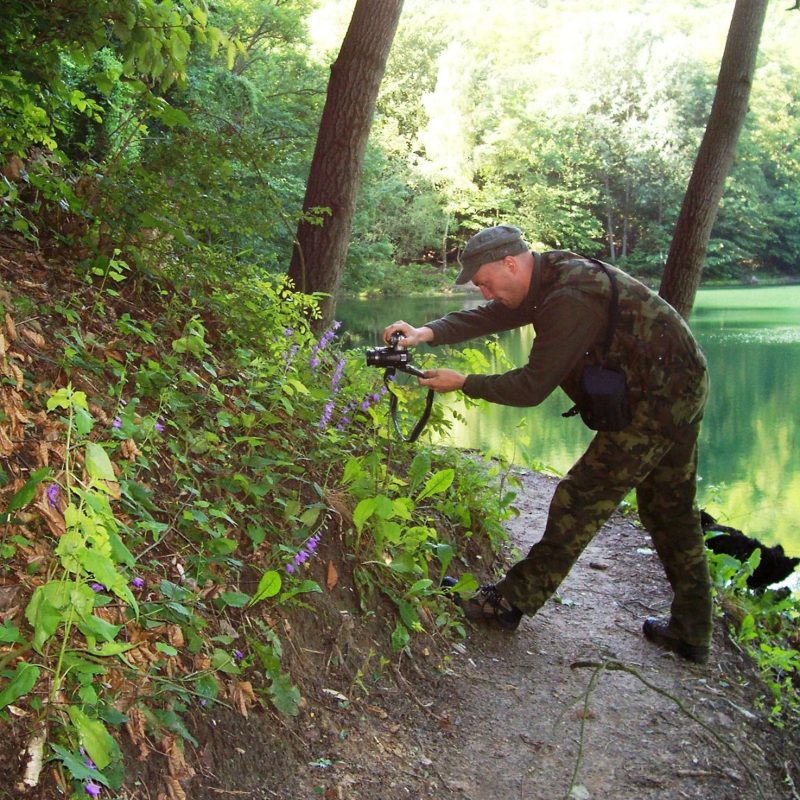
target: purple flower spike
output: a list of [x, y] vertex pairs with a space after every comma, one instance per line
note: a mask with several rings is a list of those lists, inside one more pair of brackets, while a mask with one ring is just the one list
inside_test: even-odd
[[60, 487], [54, 483], [47, 487], [46, 494], [49, 505], [53, 508], [57, 508], [58, 500], [60, 492]]
[[92, 781], [85, 784], [85, 790], [88, 795], [93, 798], [99, 797], [102, 787]]

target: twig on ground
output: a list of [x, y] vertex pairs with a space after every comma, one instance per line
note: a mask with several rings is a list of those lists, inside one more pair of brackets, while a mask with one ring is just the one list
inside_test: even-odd
[[599, 662], [590, 680], [584, 696], [583, 711], [581, 715], [579, 739], [578, 740], [578, 750], [572, 775], [565, 796], [565, 800], [570, 800], [579, 772], [583, 757], [585, 726], [589, 711], [588, 707], [590, 698], [608, 662]]
[[[607, 660], [602, 662], [592, 661], [577, 661], [570, 664], [571, 669], [586, 668], [595, 669], [595, 675], [599, 675], [604, 670], [625, 672], [634, 676], [648, 688], [672, 701], [683, 713], [703, 728], [716, 741], [731, 753], [742, 766], [753, 783], [761, 799], [766, 800], [758, 778], [740, 754], [727, 742], [707, 723], [687, 708], [680, 699], [650, 681], [634, 668], [615, 660]], [[589, 687], [593, 688], [591, 682]]]
[[444, 723], [446, 721], [434, 712], [422, 701], [417, 697], [406, 678], [402, 674], [396, 665], [392, 665], [392, 669], [397, 679], [398, 685], [402, 684], [402, 687], [415, 703], [429, 715], [440, 723]]

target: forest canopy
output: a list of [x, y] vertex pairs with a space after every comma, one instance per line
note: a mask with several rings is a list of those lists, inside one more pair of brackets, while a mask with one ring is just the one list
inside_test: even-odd
[[[395, 265], [419, 264], [436, 280], [451, 252], [474, 230], [503, 219], [520, 225], [535, 246], [572, 249], [605, 258], [647, 279], [659, 279], [677, 214], [710, 107], [732, 3], [694, 0], [668, 4], [615, 0], [600, 5], [520, 0], [429, 3], [406, 0], [378, 102], [342, 287], [349, 291], [401, 290], [404, 279]], [[129, 258], [160, 270], [286, 273], [331, 65], [349, 20], [354, 0], [222, 0], [213, 4], [172, 0], [101, 0], [49, 3], [16, 1], [7, 5], [0, 41], [0, 145], [4, 172], [0, 188], [0, 224], [35, 239], [56, 234], [85, 246], [87, 257], [121, 246]], [[765, 27], [749, 113], [709, 247], [705, 279], [736, 279], [798, 273], [800, 253], [800, 58], [796, 46], [800, 17], [773, 3]]]

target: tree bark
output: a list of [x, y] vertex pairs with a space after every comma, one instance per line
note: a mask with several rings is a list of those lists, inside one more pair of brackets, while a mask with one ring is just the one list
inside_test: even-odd
[[315, 209], [326, 209], [317, 225], [303, 218], [298, 225], [294, 249], [288, 274], [297, 290], [309, 293], [325, 293], [330, 295], [321, 302], [323, 318], [320, 324], [324, 327], [332, 320], [337, 292], [347, 252], [365, 152], [378, 92], [403, 5], [403, 0], [357, 0], [349, 26], [336, 61], [332, 66], [325, 104], [305, 194], [303, 210], [313, 215]]
[[670, 303], [687, 319], [691, 312], [701, 276], [711, 231], [716, 218], [726, 179], [733, 163], [738, 138], [746, 116], [760, 38], [769, 0], [736, 0], [720, 70], [716, 92], [707, 124], [675, 228], [660, 288], [660, 295]]

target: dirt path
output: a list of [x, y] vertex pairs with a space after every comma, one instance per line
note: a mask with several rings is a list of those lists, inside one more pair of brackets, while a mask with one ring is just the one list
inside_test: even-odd
[[[796, 766], [787, 765], [787, 745], [754, 708], [755, 685], [748, 680], [743, 658], [725, 641], [720, 620], [709, 665], [698, 667], [661, 652], [643, 639], [640, 625], [647, 614], [667, 612], [670, 593], [646, 533], [618, 514], [601, 531], [561, 587], [557, 602], [551, 602], [533, 618], [525, 618], [516, 636], [475, 631], [453, 663], [452, 674], [436, 705], [451, 715], [456, 733], [451, 737], [430, 737], [427, 752], [446, 788], [439, 797], [462, 797], [468, 800], [586, 798], [630, 800], [648, 798], [797, 798], [786, 778], [788, 768], [796, 776]], [[524, 473], [525, 490], [517, 502], [521, 515], [510, 523], [510, 535], [523, 551], [541, 536], [554, 481], [534, 473]], [[617, 661], [642, 676], [623, 671], [574, 666], [584, 661], [599, 664]], [[709, 729], [689, 717], [686, 711], [702, 721]]]
[[[307, 748], [300, 763], [260, 756], [255, 736], [240, 751], [244, 760], [263, 769], [247, 776], [228, 755], [229, 789], [192, 794], [197, 800], [228, 795], [257, 798], [332, 798], [336, 800], [399, 800], [403, 798], [436, 798], [440, 800], [632, 800], [686, 798], [798, 800], [797, 744], [768, 724], [754, 702], [760, 691], [748, 663], [723, 635], [724, 620], [718, 620], [712, 656], [707, 666], [690, 665], [646, 643], [640, 630], [644, 616], [668, 610], [669, 590], [646, 534], [625, 518], [616, 514], [585, 552], [553, 601], [533, 618], [525, 618], [516, 635], [471, 628], [466, 641], [454, 647], [444, 672], [429, 680], [407, 662], [395, 685], [376, 690], [365, 703], [339, 703], [331, 696], [332, 716], [305, 720], [292, 732]], [[521, 514], [508, 525], [513, 544], [523, 551], [541, 535], [555, 480], [536, 473], [520, 472], [524, 487], [516, 503]], [[226, 767], [218, 761], [212, 768], [218, 773]]]

